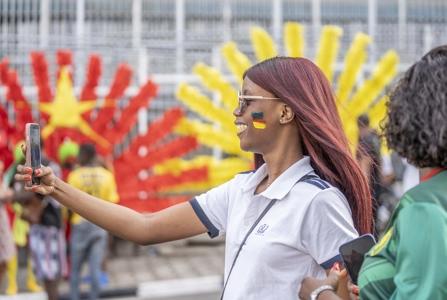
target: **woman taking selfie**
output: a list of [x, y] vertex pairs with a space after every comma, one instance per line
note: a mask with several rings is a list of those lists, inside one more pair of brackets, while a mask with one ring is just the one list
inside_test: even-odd
[[[384, 134], [388, 147], [419, 168], [420, 183], [403, 195], [392, 216], [383, 237], [366, 255], [359, 275], [358, 286], [349, 285], [352, 299], [394, 299], [447, 299], [447, 245], [445, 239], [447, 235], [447, 107], [447, 46], [441, 46], [432, 50], [410, 68], [396, 86], [390, 96]], [[336, 289], [338, 272], [334, 271], [327, 280], [317, 280], [309, 277], [304, 280], [300, 294], [300, 299], [308, 299], [309, 293], [323, 285], [331, 285]], [[333, 292], [327, 291], [321, 293], [318, 299], [339, 299]]]
[[[339, 260], [338, 245], [369, 231], [371, 227], [371, 203], [367, 182], [350, 151], [346, 137], [343, 131], [330, 84], [320, 69], [309, 60], [301, 58], [276, 57], [253, 66], [245, 73], [238, 107], [233, 111], [241, 149], [255, 153], [256, 170], [236, 175], [232, 180], [189, 201], [149, 215], [143, 215], [122, 206], [107, 203], [75, 189], [55, 177], [50, 168], [43, 166], [33, 172], [41, 177], [41, 184], [27, 189], [51, 196], [86, 219], [112, 233], [130, 241], [145, 245], [165, 242], [189, 237], [207, 232], [212, 238], [226, 233], [225, 276], [224, 299], [296, 299], [301, 280], [306, 276], [325, 278], [332, 265]], [[16, 176], [17, 180], [25, 180], [32, 170], [21, 165]], [[120, 181], [120, 173], [115, 176]]]

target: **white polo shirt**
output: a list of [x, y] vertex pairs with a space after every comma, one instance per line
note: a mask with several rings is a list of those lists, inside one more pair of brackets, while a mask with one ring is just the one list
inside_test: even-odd
[[247, 232], [272, 199], [278, 199], [251, 233], [241, 251], [229, 278], [223, 298], [229, 300], [242, 299], [246, 300], [253, 299], [298, 299], [301, 282], [306, 276], [326, 278], [325, 269], [331, 268], [334, 262], [340, 261], [338, 249], [340, 245], [359, 236], [353, 225], [351, 213], [347, 200], [339, 190], [325, 182], [326, 188], [320, 188], [308, 182], [297, 182], [302, 176], [315, 174], [308, 157], [304, 157], [293, 165], [272, 183], [265, 191], [258, 195], [254, 195], [255, 189], [267, 175], [265, 164], [256, 171], [238, 174], [234, 179], [191, 200], [191, 204], [198, 216], [209, 231], [211, 238], [226, 234], [225, 275], [226, 280], [239, 247]]

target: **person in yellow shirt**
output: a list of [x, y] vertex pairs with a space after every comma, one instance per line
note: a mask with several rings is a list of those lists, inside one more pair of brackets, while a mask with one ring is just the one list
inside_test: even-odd
[[[80, 273], [83, 262], [87, 259], [89, 266], [89, 273], [91, 277], [91, 284], [90, 299], [94, 299], [99, 298], [101, 265], [106, 250], [107, 232], [99, 227], [86, 220], [77, 214], [72, 213], [70, 219], [72, 230], [70, 240], [70, 257], [71, 267], [70, 278], [71, 300], [79, 299], [79, 291]], [[97, 162], [96, 150], [92, 144], [82, 144], [79, 148], [79, 153], [77, 159], [79, 167], [70, 173], [67, 179], [67, 183], [91, 195], [110, 202], [117, 203], [119, 199], [117, 192], [115, 179], [112, 173], [99, 165]]]

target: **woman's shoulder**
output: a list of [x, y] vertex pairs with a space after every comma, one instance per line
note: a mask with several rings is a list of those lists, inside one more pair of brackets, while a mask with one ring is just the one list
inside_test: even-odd
[[313, 172], [312, 172], [302, 177], [302, 178], [297, 181], [297, 185], [301, 189], [307, 190], [311, 190], [317, 192], [317, 194], [329, 195], [333, 195], [335, 196], [344, 198], [344, 196], [337, 187], [333, 186], [332, 184], [321, 178]]
[[245, 171], [237, 173], [232, 179], [227, 182], [228, 184], [233, 185], [237, 185], [237, 186], [241, 185], [241, 186], [245, 184], [247, 182], [254, 177], [258, 170], [247, 170], [249, 171]]
[[[320, 188], [317, 186], [309, 186], [308, 189], [313, 189], [314, 194], [313, 195], [310, 205], [320, 210], [342, 211], [351, 213], [348, 201], [342, 192], [338, 188], [333, 186], [329, 183], [320, 179], [318, 183], [325, 184], [325, 188]], [[304, 182], [304, 184], [309, 184], [308, 182]]]
[[319, 176], [312, 172], [311, 174], [308, 174], [302, 177], [298, 182], [303, 182], [301, 183], [309, 184], [317, 188], [317, 190], [324, 190], [329, 189], [334, 187], [331, 184], [324, 180], [319, 177]]

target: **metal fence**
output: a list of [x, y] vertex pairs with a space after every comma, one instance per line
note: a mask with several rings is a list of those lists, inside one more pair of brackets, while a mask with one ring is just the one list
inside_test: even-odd
[[172, 92], [180, 80], [193, 82], [198, 80], [189, 74], [192, 66], [200, 60], [218, 68], [225, 73], [229, 73], [222, 61], [219, 48], [222, 43], [233, 40], [251, 57], [255, 57], [250, 45], [249, 30], [252, 25], [262, 26], [270, 33], [280, 49], [282, 49], [283, 24], [288, 21], [300, 22], [304, 27], [306, 42], [305, 56], [314, 59], [322, 25], [331, 24], [343, 27], [344, 34], [341, 39], [340, 54], [345, 53], [356, 33], [362, 31], [372, 36], [374, 40], [369, 49], [369, 61], [373, 62], [388, 49], [395, 49], [400, 56], [402, 70], [434, 46], [447, 43], [447, 2], [442, 0], [275, 0], [78, 0], [0, 0], [0, 58], [10, 57], [10, 67], [17, 70], [28, 96], [33, 98], [35, 94], [28, 53], [33, 50], [45, 50], [50, 65], [53, 87], [55, 79], [55, 52], [59, 49], [69, 49], [73, 51], [75, 64], [75, 85], [79, 88], [83, 82], [89, 53], [99, 53], [103, 60], [103, 75], [99, 84], [105, 88], [111, 83], [116, 67], [122, 62], [128, 62], [134, 69], [133, 85], [137, 86], [149, 75], [161, 85], [161, 95], [153, 105], [156, 110], [162, 110], [176, 103]]

